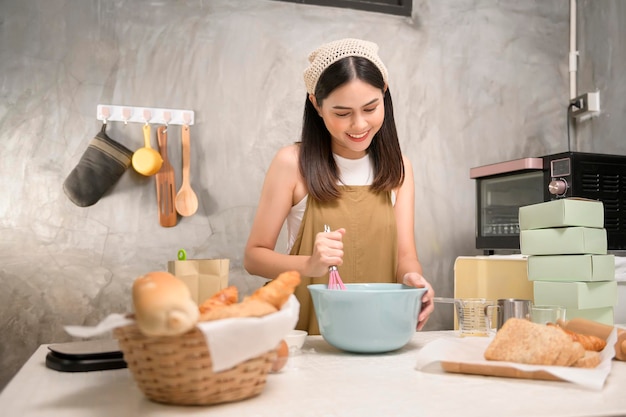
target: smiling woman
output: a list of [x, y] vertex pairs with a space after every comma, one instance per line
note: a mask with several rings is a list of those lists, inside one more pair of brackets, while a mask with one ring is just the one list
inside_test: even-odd
[[[301, 140], [278, 151], [268, 170], [253, 226], [245, 249], [244, 264], [249, 273], [271, 278], [285, 270], [297, 270], [303, 278], [295, 293], [301, 305], [297, 328], [317, 335], [320, 331], [307, 285], [329, 283], [329, 266], [336, 266], [345, 283], [401, 283], [414, 287], [426, 288], [416, 328], [421, 329], [432, 311], [432, 288], [421, 275], [422, 269], [417, 257], [414, 235], [414, 188], [412, 168], [409, 160], [402, 155], [395, 124], [387, 69], [378, 55], [378, 46], [372, 42], [356, 39], [341, 39], [321, 46], [309, 55], [310, 66], [304, 72], [306, 91]], [[289, 237], [288, 254], [278, 253], [275, 248], [282, 226], [286, 221]], [[325, 231], [327, 223], [332, 230]]]

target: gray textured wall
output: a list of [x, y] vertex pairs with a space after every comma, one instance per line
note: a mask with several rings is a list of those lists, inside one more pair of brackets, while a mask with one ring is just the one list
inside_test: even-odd
[[[231, 279], [245, 295], [265, 281], [248, 275], [242, 268], [242, 254], [267, 166], [278, 148], [298, 139], [305, 92], [301, 76], [309, 52], [321, 43], [341, 37], [363, 37], [377, 42], [389, 70], [401, 145], [414, 164], [416, 188], [416, 240], [424, 271], [440, 295], [452, 296], [454, 258], [479, 253], [474, 246], [474, 184], [468, 176], [469, 167], [527, 156], [534, 156], [567, 150], [566, 109], [568, 98], [569, 1], [415, 0], [413, 18], [262, 0], [114, 0], [0, 0], [0, 183], [3, 196], [0, 201], [0, 388], [4, 385], [39, 344], [71, 340], [61, 327], [65, 324], [93, 324], [109, 313], [130, 311], [129, 288], [136, 275], [163, 268], [182, 246], [194, 258], [230, 257]], [[192, 184], [201, 202], [196, 216], [180, 219], [175, 228], [161, 228], [158, 223], [154, 180], [129, 171], [100, 202], [89, 208], [78, 208], [65, 197], [61, 185], [101, 125], [96, 119], [97, 103], [189, 109], [195, 110], [196, 124], [192, 126]], [[624, 38], [626, 6], [618, 0], [579, 1], [581, 53], [580, 88], [601, 90], [603, 113], [572, 132], [578, 150], [626, 154], [623, 75], [626, 59], [618, 40]], [[142, 145], [141, 124], [111, 123], [110, 136], [134, 150]], [[172, 128], [169, 151], [180, 183], [180, 134]], [[451, 315], [438, 311], [429, 324], [430, 329], [451, 328]]]

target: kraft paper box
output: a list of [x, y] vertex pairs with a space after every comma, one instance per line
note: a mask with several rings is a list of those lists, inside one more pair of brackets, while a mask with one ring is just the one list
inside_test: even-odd
[[228, 287], [229, 259], [190, 259], [182, 260], [168, 261], [168, 271], [183, 281], [189, 287], [192, 297], [197, 304], [200, 304], [217, 292]]
[[[512, 298], [533, 300], [533, 283], [527, 279], [527, 258], [522, 255], [494, 255], [490, 256], [461, 256], [456, 258], [454, 265], [454, 298], [484, 298], [494, 300], [505, 298]], [[458, 330], [458, 318], [454, 312], [454, 328]]]
[[617, 281], [591, 282], [564, 282], [534, 281], [534, 301], [536, 305], [559, 305], [568, 309], [587, 309], [614, 306], [617, 304]]
[[614, 315], [614, 309], [611, 305], [611, 307], [604, 307], [588, 309], [566, 309], [566, 321], [574, 318], [582, 318], [612, 326], [615, 324]]
[[528, 279], [532, 281], [608, 281], [615, 280], [615, 259], [614, 255], [536, 255], [528, 257]]
[[532, 300], [533, 292], [533, 284], [528, 280], [527, 271], [527, 257], [519, 255], [515, 256], [503, 256], [494, 255], [490, 256], [457, 257], [454, 264], [454, 298], [484, 298], [488, 299], [515, 298]]
[[527, 255], [553, 255], [576, 254], [594, 254], [603, 255], [607, 254], [607, 236], [606, 229], [591, 228], [585, 227], [565, 227], [558, 228], [527, 230], [520, 231], [520, 249], [522, 254]]
[[604, 228], [604, 208], [602, 202], [594, 200], [568, 198], [519, 207], [519, 218], [520, 230], [527, 230], [548, 228], [577, 226], [595, 228]]

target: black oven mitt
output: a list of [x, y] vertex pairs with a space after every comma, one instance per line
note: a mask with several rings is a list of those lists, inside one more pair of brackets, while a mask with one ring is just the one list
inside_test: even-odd
[[65, 193], [73, 203], [80, 207], [86, 207], [94, 204], [115, 184], [130, 165], [133, 152], [124, 146], [109, 137], [106, 133], [106, 124], [103, 124], [101, 131], [92, 139], [77, 166], [73, 169], [64, 182], [63, 187]]

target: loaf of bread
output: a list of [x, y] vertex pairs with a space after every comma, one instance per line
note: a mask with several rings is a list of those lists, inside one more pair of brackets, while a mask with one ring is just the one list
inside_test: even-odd
[[601, 357], [599, 352], [591, 350], [586, 350], [584, 356], [576, 361], [572, 366], [582, 368], [594, 368], [601, 363]]
[[487, 348], [484, 354], [485, 359], [497, 361], [507, 361], [527, 364], [542, 365], [571, 366], [585, 356], [586, 352], [583, 346], [578, 342], [573, 341], [565, 332], [555, 326], [548, 326], [531, 322], [525, 319], [511, 318], [506, 321]]
[[139, 277], [133, 282], [132, 295], [136, 324], [141, 332], [148, 336], [170, 336], [182, 334], [193, 328], [197, 322], [199, 317], [198, 307], [192, 298], [189, 290], [185, 283], [168, 272], [160, 271], [154, 271]]

